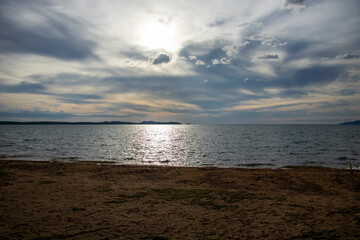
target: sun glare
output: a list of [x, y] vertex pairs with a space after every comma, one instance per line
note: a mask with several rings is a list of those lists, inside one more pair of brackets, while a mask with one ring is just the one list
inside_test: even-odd
[[158, 21], [149, 21], [140, 26], [139, 32], [139, 44], [146, 47], [153, 49], [163, 49], [169, 51], [174, 51], [178, 47], [178, 43], [176, 35], [177, 35], [177, 31], [176, 26], [170, 23], [166, 24], [162, 23]]

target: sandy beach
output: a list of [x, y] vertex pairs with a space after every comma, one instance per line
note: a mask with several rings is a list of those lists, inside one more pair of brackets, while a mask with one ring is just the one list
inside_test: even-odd
[[102, 164], [16, 161], [0, 160], [0, 239], [182, 239], [360, 239], [360, 172], [355, 170], [353, 174], [346, 170], [319, 168], [263, 169], [182, 168], [177, 167], [125, 166]]

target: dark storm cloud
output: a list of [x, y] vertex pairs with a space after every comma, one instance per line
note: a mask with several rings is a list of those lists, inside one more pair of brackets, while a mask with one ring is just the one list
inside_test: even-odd
[[171, 57], [169, 55], [165, 54], [159, 54], [157, 57], [148, 59], [153, 63], [151, 64], [158, 65], [163, 63], [167, 63], [171, 61]]
[[[67, 60], [78, 60], [92, 57], [96, 58], [92, 50], [95, 46], [94, 42], [81, 37], [81, 33], [84, 27], [81, 22], [68, 16], [45, 7], [41, 7], [42, 5], [36, 5], [26, 1], [22, 2], [14, 1], [5, 1], [0, 4], [1, 9], [0, 18], [0, 53], [29, 53], [51, 57]], [[35, 20], [31, 19], [20, 21], [23, 15], [28, 13], [32, 14], [29, 18], [40, 19], [42, 20]]]
[[279, 59], [278, 55], [277, 54], [273, 55], [270, 54], [266, 55], [265, 55], [257, 57], [258, 59], [271, 60], [275, 59]]
[[15, 85], [8, 85], [0, 84], [0, 92], [13, 93], [43, 93], [46, 89], [46, 87], [42, 85], [37, 83], [33, 83], [25, 82], [24, 81], [20, 83]]

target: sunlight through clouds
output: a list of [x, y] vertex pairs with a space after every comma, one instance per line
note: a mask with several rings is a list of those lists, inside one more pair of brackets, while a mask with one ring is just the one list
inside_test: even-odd
[[113, 1], [109, 0], [99, 1], [37, 1], [3, 0], [0, 4], [2, 10], [0, 14], [0, 104], [1, 120], [26, 120], [34, 113], [33, 119], [45, 120], [52, 115], [69, 121], [78, 120], [122, 120], [138, 122], [144, 120], [167, 120], [196, 123], [251, 123], [257, 118], [266, 123], [275, 119], [279, 123], [289, 121], [284, 113], [290, 114], [292, 120], [326, 119], [331, 124], [342, 115], [342, 121], [351, 121], [353, 116], [359, 116], [360, 83], [360, 33], [359, 2], [355, 0], [343, 1], [300, 1], [270, 0], [252, 1], [248, 0], [210, 1]]

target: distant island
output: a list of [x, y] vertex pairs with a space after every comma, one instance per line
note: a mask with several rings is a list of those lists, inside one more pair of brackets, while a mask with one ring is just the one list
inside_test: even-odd
[[340, 125], [360, 125], [360, 120], [355, 120], [357, 121], [349, 122], [340, 123]]
[[144, 125], [142, 124], [151, 125], [157, 124], [178, 125], [183, 123], [175, 122], [166, 122], [148, 121], [144, 121], [136, 123], [137, 122], [133, 122], [113, 121], [93, 122], [69, 122], [49, 121], [36, 121], [28, 122], [8, 121], [0, 121], [0, 125]]

